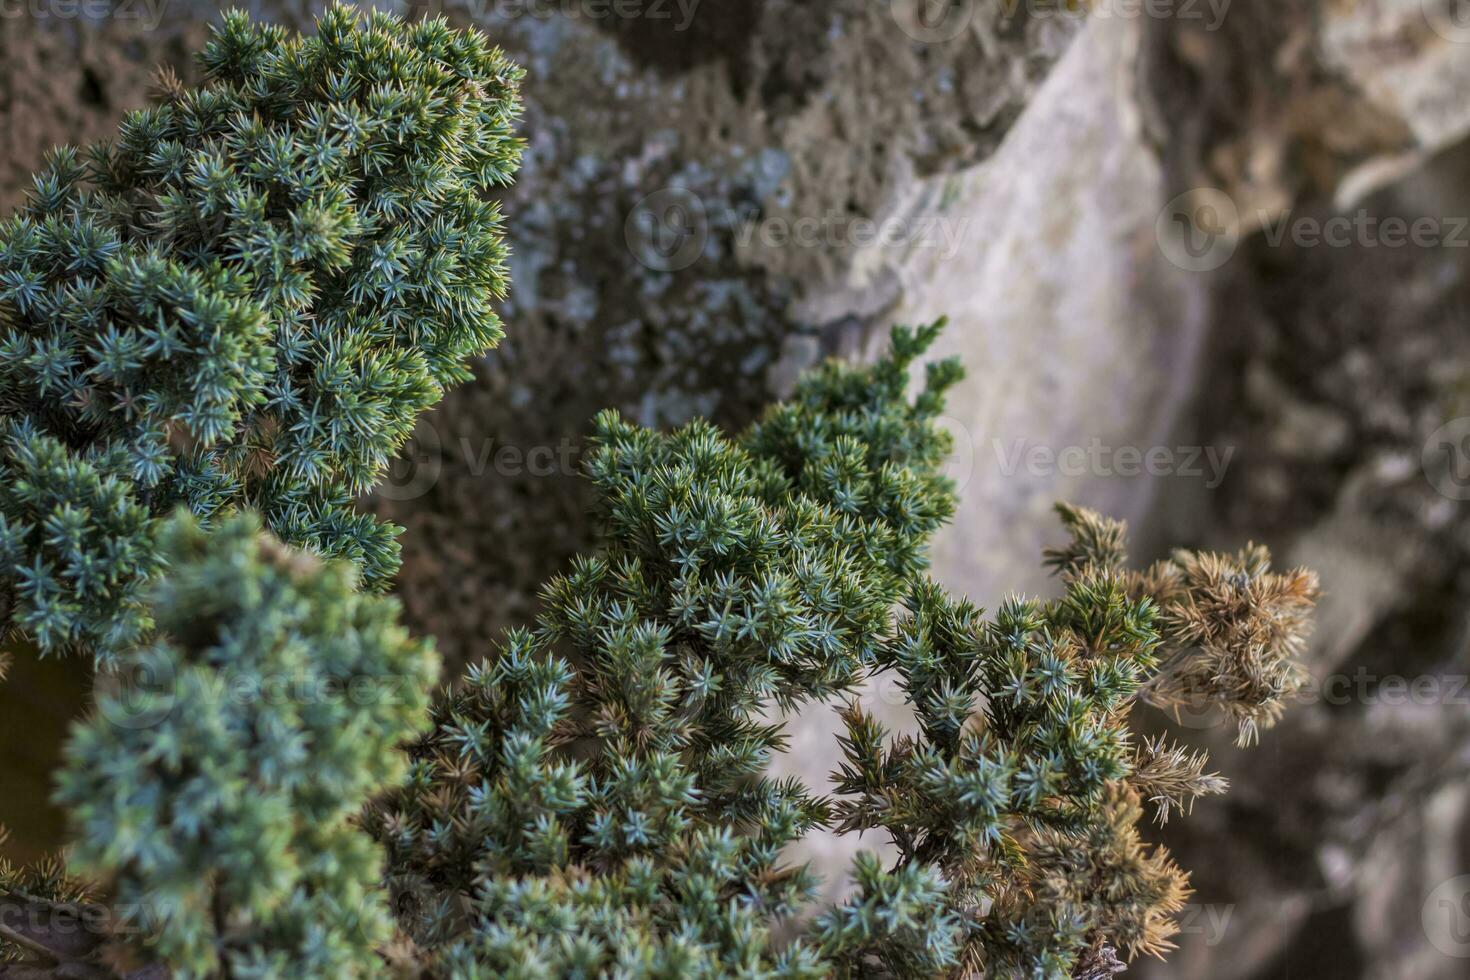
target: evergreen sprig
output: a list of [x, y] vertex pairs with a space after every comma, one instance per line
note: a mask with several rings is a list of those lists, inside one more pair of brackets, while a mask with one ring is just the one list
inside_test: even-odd
[[160, 546], [170, 569], [146, 597], [158, 621], [157, 639], [124, 660], [129, 682], [101, 689], [95, 713], [73, 733], [57, 793], [77, 835], [72, 868], [110, 885], [124, 932], [148, 959], [164, 962], [179, 976], [339, 978], [377, 975], [376, 949], [392, 936], [387, 904], [381, 889], [382, 853], [355, 822], [372, 793], [403, 778], [408, 762], [397, 747], [423, 728], [438, 664], [430, 644], [412, 640], [397, 622], [397, 601], [358, 592], [354, 568], [342, 561], [328, 566], [265, 535], [253, 515], [230, 517], [207, 534], [185, 513], [163, 527]]
[[[23, 961], [34, 952], [28, 932], [39, 923], [27, 922], [18, 912], [38, 907], [49, 911], [58, 907], [76, 907], [86, 904], [92, 896], [91, 885], [71, 876], [61, 855], [53, 855], [33, 864], [19, 866], [0, 855], [0, 963]], [[9, 830], [0, 824], [0, 848], [9, 841]], [[0, 668], [0, 681], [4, 680], [4, 671]]]
[[[1262, 560], [1251, 571], [1285, 597], [1250, 609], [1200, 605], [1218, 592], [1189, 587], [1222, 559], [1181, 555], [1169, 569], [1127, 570], [1124, 526], [1078, 508], [1061, 508], [1073, 540], [1047, 557], [1062, 573], [1064, 594], [1050, 601], [1009, 598], [991, 618], [924, 578], [926, 541], [955, 505], [941, 469], [949, 443], [935, 421], [958, 366], [934, 364], [917, 399], [905, 395], [912, 364], [939, 330], [895, 331], [890, 355], [864, 370], [827, 364], [737, 441], [700, 422], [664, 435], [603, 415], [587, 472], [599, 491], [606, 547], [549, 584], [536, 629], [515, 631], [435, 713], [435, 730], [415, 746], [411, 778], [369, 820], [388, 848], [401, 921], [438, 967], [453, 977], [607, 975], [931, 977], [1107, 975], [1126, 959], [1168, 950], [1188, 877], [1137, 829], [1144, 799], [1163, 817], [1225, 787], [1203, 759], [1161, 739], [1135, 742], [1128, 715], [1138, 700], [1159, 698], [1197, 637], [1274, 637], [1281, 670], [1299, 647], [1312, 594], [1306, 573], [1274, 578]], [[786, 739], [766, 713], [842, 696], [881, 670], [897, 675], [916, 716], [917, 733], [895, 738], [854, 702], [848, 704], [832, 800], [765, 773]], [[854, 893], [783, 945], [772, 940], [809, 911], [814, 882], [807, 868], [782, 864], [785, 846], [820, 828], [887, 834], [899, 856], [891, 868], [864, 854], [853, 867]], [[1261, 691], [1225, 681], [1217, 689], [1232, 713], [1269, 712]]]
[[[250, 517], [230, 518], [208, 534], [183, 516], [165, 534], [167, 568], [145, 599], [158, 618], [156, 639], [123, 662], [152, 683], [102, 695], [97, 716], [75, 735], [61, 793], [79, 832], [76, 868], [113, 887], [140, 952], [184, 975], [364, 976], [387, 965], [453, 979], [594, 977], [1108, 977], [1135, 957], [1169, 950], [1188, 876], [1140, 830], [1145, 802], [1162, 818], [1226, 787], [1203, 758], [1161, 737], [1137, 741], [1128, 720], [1136, 703], [1160, 699], [1200, 658], [1235, 669], [1291, 670], [1315, 591], [1309, 573], [1275, 574], [1265, 562], [1186, 554], [1141, 573], [1127, 569], [1124, 526], [1082, 509], [1061, 508], [1072, 541], [1048, 555], [1062, 575], [1063, 594], [1049, 601], [1011, 597], [991, 617], [926, 578], [925, 542], [954, 506], [939, 415], [957, 366], [932, 365], [918, 397], [907, 395], [909, 374], [938, 329], [895, 330], [891, 354], [868, 368], [826, 365], [736, 440], [699, 421], [663, 434], [602, 414], [587, 468], [605, 528], [604, 547], [549, 583], [534, 627], [513, 631], [430, 710], [428, 653], [394, 627], [390, 602], [355, 592], [348, 565], [328, 567], [273, 542]], [[916, 717], [913, 733], [896, 737], [849, 700], [830, 799], [768, 771], [787, 740], [772, 715], [850, 696], [881, 671], [897, 676]], [[789, 844], [822, 830], [885, 834], [897, 857], [858, 856], [848, 898], [814, 911], [814, 875], [783, 857]], [[219, 697], [276, 675], [332, 678], [408, 676], [410, 697], [389, 707]], [[1280, 686], [1244, 687], [1225, 671], [1213, 691], [1233, 718], [1280, 710]], [[390, 906], [377, 890], [382, 853]]]
[[[514, 171], [517, 70], [478, 34], [332, 7], [306, 39], [229, 14], [200, 57], [206, 84], [190, 91], [165, 77], [160, 104], [127, 117], [114, 143], [53, 153], [25, 209], [0, 228], [0, 633], [23, 629], [46, 651], [87, 648], [105, 665], [94, 713], [74, 730], [58, 794], [77, 836], [71, 867], [0, 868], [0, 902], [76, 925], [90, 884], [115, 902], [106, 946], [0, 931], [0, 960], [21, 958], [27, 976], [366, 977], [389, 972], [458, 978], [650, 977], [908, 978], [976, 975], [1095, 980], [1169, 947], [1188, 877], [1139, 830], [1146, 804], [1160, 821], [1225, 788], [1203, 754], [1130, 728], [1135, 705], [1219, 708], [1247, 741], [1272, 722], [1303, 678], [1298, 660], [1318, 586], [1309, 571], [1273, 572], [1262, 547], [1231, 556], [1181, 552], [1141, 573], [1127, 568], [1123, 524], [1062, 506], [1071, 542], [1046, 554], [1063, 587], [1052, 601], [1010, 597], [990, 616], [926, 578], [928, 540], [956, 507], [939, 417], [959, 364], [931, 363], [915, 396], [909, 382], [943, 324], [893, 331], [889, 354], [866, 368], [827, 363], [735, 438], [701, 420], [662, 434], [601, 414], [587, 464], [605, 540], [546, 586], [537, 622], [511, 632], [432, 707], [433, 650], [398, 627], [395, 601], [374, 595], [394, 573], [396, 530], [351, 509], [425, 410], [501, 332], [491, 306], [506, 284], [498, 213], [484, 196]], [[769, 771], [788, 741], [777, 715], [846, 700], [830, 797]], [[842, 902], [813, 910], [814, 875], [785, 857], [788, 846], [819, 830], [886, 836], [894, 859], [861, 853]], [[915, 717], [912, 733], [894, 737], [852, 697], [884, 671], [898, 678]]]
[[865, 895], [827, 920], [813, 939], [776, 954], [768, 936], [774, 923], [803, 909], [815, 884], [807, 869], [782, 865], [781, 848], [827, 822], [828, 806], [795, 780], [773, 780], [765, 771], [785, 737], [764, 713], [851, 691], [887, 642], [892, 607], [926, 561], [922, 543], [954, 507], [952, 486], [938, 471], [950, 442], [936, 422], [945, 388], [960, 376], [952, 361], [933, 368], [917, 401], [905, 396], [910, 364], [934, 338], [938, 327], [895, 331], [892, 355], [867, 369], [828, 365], [736, 442], [700, 421], [666, 435], [630, 425], [611, 412], [600, 416], [588, 473], [598, 492], [607, 538], [602, 554], [581, 559], [545, 590], [546, 611], [533, 631], [515, 631], [435, 714], [436, 730], [416, 747], [414, 771], [373, 823], [389, 850], [410, 929], [427, 948], [442, 947], [455, 976], [598, 975], [644, 963], [650, 976], [819, 975], [845, 950], [868, 949], [891, 932], [894, 962], [945, 962], [952, 923], [927, 913], [942, 883], [920, 870], [890, 877], [864, 866]]
[[[1272, 573], [1264, 551], [1253, 551], [1249, 574], [1233, 559], [1185, 553], [1141, 573], [1126, 569], [1126, 527], [1085, 509], [1061, 506], [1072, 541], [1046, 556], [1061, 574], [1065, 592], [1050, 603], [1011, 597], [989, 618], [929, 581], [917, 584], [880, 663], [897, 675], [916, 716], [918, 734], [893, 738], [854, 703], [845, 710], [844, 762], [835, 773], [837, 797], [832, 809], [841, 832], [885, 830], [900, 854], [898, 868], [932, 867], [946, 879], [945, 907], [962, 926], [961, 969], [996, 976], [1061, 977], [1112, 972], [1121, 960], [1172, 949], [1173, 917], [1188, 896], [1187, 876], [1163, 850], [1144, 843], [1136, 826], [1148, 799], [1161, 819], [1227, 787], [1224, 778], [1205, 771], [1206, 757], [1157, 738], [1135, 742], [1128, 713], [1137, 701], [1160, 702], [1187, 678], [1211, 677], [1210, 693], [1230, 718], [1258, 718], [1279, 713], [1287, 684], [1243, 684], [1230, 671], [1288, 675], [1300, 669], [1289, 657], [1301, 647], [1316, 581], [1308, 572]], [[1224, 569], [1236, 574], [1229, 605], [1220, 599]]]
[[199, 58], [206, 82], [194, 90], [167, 83], [160, 104], [128, 114], [112, 142], [53, 151], [21, 212], [0, 227], [0, 564], [0, 606], [14, 610], [1, 628], [24, 628], [48, 651], [82, 646], [106, 661], [147, 628], [135, 592], [156, 566], [143, 528], [181, 504], [206, 521], [228, 508], [253, 507], [283, 540], [359, 564], [367, 587], [384, 588], [397, 566], [396, 528], [354, 512], [353, 497], [374, 484], [423, 411], [469, 374], [465, 362], [495, 344], [503, 333], [492, 307], [507, 285], [501, 218], [485, 194], [511, 179], [521, 146], [512, 133], [520, 72], [480, 35], [432, 19], [410, 25], [378, 12], [361, 22], [351, 7], [332, 6], [305, 38], [228, 13]]

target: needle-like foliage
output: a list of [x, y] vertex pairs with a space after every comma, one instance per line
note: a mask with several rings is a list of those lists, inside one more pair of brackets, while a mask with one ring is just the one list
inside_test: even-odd
[[[27, 922], [15, 912], [33, 907], [44, 909], [56, 906], [72, 906], [87, 902], [90, 897], [89, 885], [70, 876], [63, 860], [58, 856], [52, 856], [31, 865], [17, 866], [0, 854], [0, 963], [21, 961], [33, 951], [23, 944], [27, 938], [27, 930], [40, 924]], [[9, 841], [9, 830], [0, 824], [0, 849]], [[5, 678], [0, 669], [0, 681]]]
[[469, 373], [465, 362], [498, 342], [502, 331], [491, 305], [507, 286], [500, 215], [485, 194], [511, 179], [521, 146], [512, 133], [520, 72], [477, 32], [452, 30], [440, 19], [411, 24], [334, 5], [321, 17], [315, 36], [298, 37], [229, 13], [199, 56], [205, 84], [190, 90], [165, 77], [158, 105], [129, 114], [112, 142], [53, 151], [21, 212], [0, 226], [0, 612], [48, 651], [83, 646], [105, 661], [147, 631], [148, 613], [137, 602], [138, 587], [158, 566], [145, 529], [180, 504], [207, 520], [223, 510], [249, 506], [284, 540], [357, 563], [369, 588], [384, 587], [397, 566], [396, 529], [353, 511], [353, 496], [372, 486], [426, 409]]
[[[933, 366], [917, 403], [905, 397], [910, 364], [935, 336], [938, 327], [895, 331], [893, 355], [867, 370], [827, 366], [738, 441], [700, 421], [668, 435], [634, 427], [610, 412], [600, 417], [588, 472], [599, 493], [608, 544], [546, 587], [546, 611], [532, 631], [516, 631], [435, 714], [436, 730], [417, 746], [411, 779], [380, 812], [374, 828], [387, 843], [412, 933], [426, 946], [442, 945], [455, 976], [601, 975], [638, 966], [652, 976], [819, 975], [825, 961], [891, 934], [896, 959], [943, 965], [950, 923], [928, 912], [943, 883], [921, 868], [894, 876], [864, 865], [862, 899], [825, 923], [819, 938], [775, 954], [769, 937], [771, 924], [802, 909], [815, 884], [806, 869], [782, 864], [781, 849], [829, 820], [827, 806], [798, 783], [765, 775], [773, 754], [785, 747], [781, 729], [763, 716], [769, 706], [789, 709], [850, 690], [876, 660], [890, 629], [892, 607], [926, 563], [922, 544], [953, 508], [952, 488], [939, 472], [950, 442], [936, 423], [943, 389], [960, 375], [952, 361]], [[905, 915], [884, 928], [869, 906]]]
[[439, 663], [429, 644], [412, 640], [397, 622], [397, 601], [357, 591], [354, 568], [344, 561], [328, 565], [265, 536], [254, 516], [234, 516], [207, 533], [182, 514], [161, 531], [161, 548], [170, 570], [147, 595], [158, 621], [158, 639], [125, 658], [129, 683], [102, 689], [94, 715], [73, 732], [57, 799], [67, 808], [77, 836], [72, 869], [105, 882], [115, 895], [123, 930], [146, 958], [166, 963], [178, 977], [270, 977], [323, 978], [374, 976], [380, 962], [374, 951], [392, 937], [386, 900], [381, 891], [382, 853], [355, 822], [373, 792], [402, 778], [408, 761], [396, 748], [423, 727]]
[[[607, 548], [550, 584], [537, 628], [515, 631], [435, 714], [435, 731], [417, 744], [411, 777], [369, 821], [388, 848], [401, 920], [442, 972], [458, 977], [652, 976], [1063, 977], [1109, 970], [1132, 956], [1167, 952], [1189, 878], [1138, 830], [1145, 800], [1163, 817], [1227, 786], [1195, 755], [1163, 739], [1134, 739], [1129, 711], [1197, 657], [1243, 659], [1229, 638], [1273, 636], [1285, 670], [1314, 593], [1310, 575], [1273, 575], [1261, 559], [1250, 572], [1273, 585], [1255, 608], [1206, 605], [1207, 627], [1173, 627], [1218, 592], [1188, 571], [1223, 560], [1191, 554], [1141, 574], [1125, 569], [1125, 528], [1087, 511], [1062, 508], [1073, 542], [1049, 556], [1064, 578], [1060, 599], [1007, 599], [992, 619], [923, 577], [926, 540], [954, 506], [940, 469], [948, 441], [935, 422], [957, 364], [937, 363], [916, 402], [905, 397], [908, 369], [939, 328], [895, 332], [893, 354], [865, 370], [828, 364], [740, 439], [727, 439], [700, 422], [664, 436], [603, 415], [588, 471], [600, 494]], [[785, 737], [765, 712], [837, 697], [880, 669], [897, 674], [917, 719], [917, 734], [896, 739], [853, 703], [846, 710], [834, 799], [818, 798], [799, 782], [765, 776]], [[811, 873], [781, 862], [784, 846], [818, 829], [885, 833], [899, 851], [892, 868], [865, 854], [854, 866], [854, 894], [783, 946], [772, 938], [810, 907]], [[1233, 717], [1270, 715], [1284, 696], [1222, 680], [1216, 694]]]
[[[1124, 527], [1083, 509], [1061, 508], [1072, 541], [1048, 556], [1062, 578], [1057, 599], [1008, 598], [991, 617], [926, 578], [925, 543], [956, 505], [942, 468], [950, 443], [938, 421], [956, 364], [933, 364], [916, 399], [907, 394], [912, 367], [940, 327], [894, 331], [891, 354], [869, 367], [824, 366], [738, 439], [699, 421], [664, 434], [603, 414], [587, 467], [605, 529], [604, 547], [546, 586], [544, 612], [532, 627], [513, 631], [430, 710], [426, 653], [393, 628], [386, 600], [355, 594], [344, 565], [325, 570], [236, 517], [207, 534], [186, 517], [168, 530], [165, 571], [146, 599], [158, 618], [157, 640], [123, 661], [149, 683], [101, 695], [98, 714], [75, 736], [61, 794], [79, 830], [78, 868], [114, 889], [137, 950], [185, 975], [353, 976], [393, 966], [451, 978], [657, 977], [1107, 977], [1137, 956], [1167, 952], [1188, 888], [1186, 873], [1144, 836], [1144, 805], [1160, 820], [1226, 788], [1204, 759], [1163, 737], [1136, 739], [1129, 714], [1140, 701], [1158, 702], [1201, 657], [1220, 666], [1211, 697], [1230, 719], [1274, 714], [1286, 692], [1281, 685], [1244, 686], [1228, 672], [1290, 671], [1316, 588], [1309, 573], [1274, 574], [1258, 552], [1248, 568], [1189, 553], [1141, 573], [1126, 568]], [[830, 798], [769, 769], [787, 742], [773, 711], [805, 712], [848, 696], [881, 671], [896, 676], [916, 717], [912, 733], [895, 737], [853, 700], [844, 708]], [[813, 908], [814, 875], [786, 857], [789, 845], [820, 831], [876, 833], [894, 846], [891, 862], [864, 852], [853, 864], [851, 893], [834, 907]], [[385, 706], [221, 697], [281, 675], [332, 678], [408, 676], [408, 700]], [[378, 897], [381, 853], [390, 905]]]
[[[375, 595], [396, 568], [395, 530], [351, 509], [423, 412], [501, 332], [490, 304], [506, 286], [498, 215], [484, 195], [513, 171], [516, 70], [478, 34], [332, 7], [305, 40], [230, 14], [200, 57], [207, 83], [190, 92], [165, 78], [160, 105], [128, 116], [115, 143], [54, 153], [26, 208], [0, 228], [0, 634], [21, 629], [45, 651], [86, 648], [104, 664], [93, 714], [75, 728], [58, 792], [76, 836], [71, 867], [114, 906], [101, 937], [68, 945], [58, 930], [96, 909], [59, 865], [0, 869], [0, 903], [47, 924], [22, 934], [0, 923], [0, 954], [32, 977], [326, 978], [404, 975], [457, 978], [1103, 978], [1170, 945], [1188, 876], [1142, 832], [1145, 806], [1161, 821], [1226, 788], [1203, 754], [1130, 728], [1135, 705], [1217, 709], [1247, 741], [1276, 718], [1302, 678], [1298, 659], [1317, 587], [1311, 572], [1274, 573], [1261, 547], [1231, 557], [1181, 552], [1141, 573], [1126, 567], [1124, 526], [1082, 509], [1060, 508], [1071, 542], [1045, 556], [1061, 576], [1056, 599], [1008, 598], [990, 617], [926, 577], [928, 540], [956, 508], [940, 414], [958, 364], [931, 363], [915, 396], [910, 376], [943, 324], [893, 331], [890, 353], [866, 368], [827, 364], [735, 438], [700, 420], [662, 434], [601, 414], [588, 460], [604, 542], [546, 585], [541, 617], [509, 634], [431, 707], [436, 658], [397, 625], [395, 601]], [[845, 699], [829, 796], [770, 770], [788, 743], [778, 713], [821, 711]], [[843, 901], [814, 909], [815, 878], [787, 849], [813, 832], [871, 833], [892, 846], [892, 860], [860, 854]], [[894, 737], [851, 696], [883, 672], [897, 678], [915, 717], [911, 733]]]
[[[1059, 507], [1072, 541], [1046, 556], [1061, 575], [1065, 592], [1053, 602], [1008, 598], [990, 619], [931, 582], [917, 584], [880, 663], [897, 674], [918, 721], [918, 734], [891, 739], [879, 723], [854, 705], [848, 707], [834, 814], [841, 832], [882, 829], [899, 849], [899, 867], [932, 866], [945, 876], [947, 909], [962, 924], [961, 969], [988, 975], [1052, 978], [1110, 971], [1118, 960], [1172, 949], [1173, 917], [1188, 895], [1187, 876], [1162, 849], [1145, 845], [1137, 828], [1146, 799], [1161, 819], [1227, 787], [1224, 778], [1205, 771], [1206, 759], [1159, 738], [1136, 740], [1129, 726], [1130, 709], [1141, 700], [1168, 705], [1181, 677], [1210, 676], [1209, 699], [1231, 719], [1274, 717], [1290, 687], [1281, 683], [1244, 684], [1230, 673], [1279, 677], [1301, 669], [1288, 657], [1300, 648], [1315, 593], [1315, 577], [1305, 571], [1272, 574], [1264, 550], [1253, 551], [1249, 570], [1218, 556], [1183, 553], [1140, 574], [1125, 568], [1125, 527], [1088, 510]], [[1219, 575], [1194, 571], [1234, 568], [1240, 600], [1223, 602]]]
[[[1146, 799], [1162, 817], [1226, 787], [1203, 760], [1161, 739], [1136, 741], [1128, 724], [1131, 707], [1189, 655], [1191, 633], [1169, 627], [1188, 590], [1151, 594], [1169, 574], [1126, 570], [1123, 527], [1086, 511], [1062, 508], [1073, 542], [1053, 555], [1065, 589], [1055, 601], [1009, 599], [992, 618], [923, 577], [926, 540], [954, 505], [940, 468], [948, 441], [936, 424], [944, 388], [959, 375], [953, 362], [935, 364], [917, 401], [904, 394], [910, 366], [939, 326], [895, 333], [892, 355], [863, 370], [828, 364], [738, 441], [699, 423], [662, 435], [603, 415], [588, 471], [600, 493], [607, 545], [546, 588], [546, 611], [534, 629], [515, 631], [435, 713], [435, 731], [415, 746], [412, 775], [369, 822], [388, 847], [401, 921], [441, 971], [456, 977], [656, 976], [1067, 976], [1110, 970], [1125, 958], [1167, 951], [1188, 881], [1163, 850], [1144, 843], [1137, 825]], [[808, 710], [883, 669], [898, 675], [917, 718], [918, 733], [896, 739], [854, 703], [847, 708], [832, 800], [765, 773], [786, 740], [765, 709]], [[772, 939], [809, 911], [813, 882], [806, 867], [783, 864], [783, 848], [817, 829], [886, 834], [899, 854], [891, 867], [866, 854], [853, 866], [854, 893], [783, 944]], [[1235, 618], [1231, 630], [1255, 636], [1279, 608], [1273, 604]], [[1296, 650], [1303, 622], [1297, 617], [1279, 648]], [[1180, 568], [1214, 558], [1180, 556]]]

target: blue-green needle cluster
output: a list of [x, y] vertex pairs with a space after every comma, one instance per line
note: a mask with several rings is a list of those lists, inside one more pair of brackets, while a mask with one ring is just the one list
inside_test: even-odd
[[[912, 363], [940, 327], [895, 331], [890, 355], [865, 369], [827, 364], [739, 439], [699, 422], [662, 434], [602, 415], [587, 472], [598, 490], [605, 546], [550, 583], [535, 628], [514, 631], [434, 713], [435, 730], [415, 745], [410, 779], [375, 810], [368, 825], [387, 847], [400, 920], [437, 970], [455, 978], [597, 976], [901, 977], [1106, 975], [1120, 959], [1168, 950], [1188, 877], [1137, 829], [1146, 802], [1162, 817], [1226, 787], [1203, 760], [1162, 739], [1137, 741], [1128, 720], [1137, 701], [1168, 704], [1181, 682], [1221, 662], [1276, 670], [1299, 641], [1316, 587], [1309, 573], [1273, 574], [1264, 561], [1181, 554], [1142, 573], [1125, 568], [1123, 526], [1081, 509], [1060, 509], [1073, 540], [1049, 556], [1065, 587], [1055, 600], [1009, 599], [990, 617], [925, 578], [925, 543], [955, 505], [941, 469], [950, 443], [937, 421], [958, 365], [935, 363], [916, 399], [905, 394]], [[914, 714], [915, 732], [894, 737], [853, 699], [845, 710], [830, 798], [768, 772], [787, 740], [772, 710], [810, 712], [883, 673], [896, 677]], [[852, 868], [852, 895], [834, 908], [815, 910], [810, 870], [786, 859], [788, 846], [817, 831], [873, 833], [893, 846], [890, 862], [864, 854]], [[1223, 676], [1208, 692], [1229, 715], [1269, 716], [1278, 709], [1279, 684], [1247, 689]], [[1222, 579], [1236, 582], [1241, 600], [1225, 604]], [[1267, 656], [1261, 637], [1274, 636], [1283, 647]]]
[[128, 654], [124, 680], [99, 689], [95, 714], [73, 732], [58, 794], [76, 833], [71, 869], [107, 883], [115, 896], [119, 933], [180, 977], [374, 977], [381, 962], [374, 951], [392, 938], [380, 849], [358, 826], [357, 817], [373, 794], [403, 778], [408, 761], [398, 747], [424, 729], [439, 662], [429, 643], [411, 638], [397, 620], [397, 600], [358, 591], [354, 567], [343, 561], [327, 565], [264, 534], [253, 515], [230, 517], [207, 533], [186, 513], [164, 525], [159, 546], [169, 569], [145, 597], [158, 620], [158, 640]]
[[[486, 195], [514, 171], [517, 70], [477, 33], [332, 7], [307, 39], [230, 14], [201, 54], [202, 87], [165, 82], [159, 105], [130, 115], [113, 143], [54, 153], [26, 208], [0, 228], [0, 633], [24, 631], [45, 651], [85, 649], [100, 663], [95, 711], [75, 728], [58, 792], [76, 835], [70, 867], [0, 868], [0, 904], [59, 922], [94, 885], [116, 913], [91, 943], [46, 945], [44, 931], [0, 934], [0, 975], [17, 959], [30, 976], [305, 978], [915, 978], [979, 976], [1101, 980], [1135, 956], [1167, 950], [1188, 877], [1138, 829], [1146, 805], [1161, 820], [1226, 787], [1198, 752], [1132, 731], [1135, 705], [1215, 710], [1248, 740], [1273, 722], [1303, 678], [1298, 660], [1318, 586], [1311, 572], [1276, 573], [1258, 546], [1230, 556], [1180, 552], [1142, 572], [1127, 569], [1122, 525], [1082, 509], [1060, 508], [1071, 542], [1045, 556], [1062, 580], [1054, 600], [1008, 599], [990, 617], [926, 577], [928, 541], [957, 507], [941, 415], [958, 363], [918, 364], [943, 327], [895, 328], [888, 354], [867, 367], [827, 363], [738, 436], [700, 420], [663, 433], [602, 413], [587, 460], [603, 542], [544, 587], [542, 615], [487, 646], [486, 657], [436, 699], [432, 645], [408, 636], [385, 589], [396, 567], [396, 530], [352, 509], [425, 411], [501, 333], [492, 305], [507, 285], [499, 217]], [[771, 771], [788, 744], [782, 714], [832, 710], [842, 701], [827, 793]], [[844, 899], [816, 908], [816, 878], [790, 848], [815, 833], [869, 833], [888, 853], [858, 855]], [[857, 695], [884, 676], [897, 680], [913, 715], [907, 734], [890, 734]]]
[[945, 388], [960, 376], [953, 361], [934, 365], [916, 402], [905, 396], [910, 365], [937, 334], [938, 327], [896, 331], [892, 355], [867, 369], [827, 366], [738, 440], [700, 421], [668, 434], [637, 428], [609, 412], [600, 418], [588, 472], [599, 494], [607, 545], [545, 588], [546, 611], [533, 629], [514, 632], [435, 713], [436, 730], [415, 747], [411, 778], [375, 815], [374, 830], [386, 844], [410, 931], [455, 976], [819, 976], [864, 951], [933, 970], [954, 959], [953, 924], [938, 897], [944, 886], [932, 869], [913, 867], [890, 874], [870, 862], [860, 866], [862, 893], [804, 940], [780, 949], [771, 940], [773, 926], [802, 912], [815, 886], [808, 869], [783, 863], [782, 848], [829, 822], [830, 807], [797, 781], [770, 778], [766, 769], [786, 742], [768, 709], [795, 709], [854, 689], [887, 644], [893, 607], [925, 565], [924, 542], [955, 506], [952, 487], [939, 471], [951, 443], [936, 421]]
[[359, 564], [367, 587], [384, 588], [397, 566], [396, 528], [353, 511], [353, 497], [373, 485], [422, 412], [469, 374], [466, 362], [497, 343], [502, 333], [493, 305], [507, 286], [502, 220], [486, 194], [511, 179], [521, 146], [513, 133], [520, 71], [478, 32], [450, 29], [442, 19], [409, 24], [335, 5], [308, 38], [228, 14], [199, 57], [205, 83], [194, 89], [166, 83], [159, 105], [128, 114], [114, 141], [52, 152], [25, 206], [0, 229], [0, 612], [48, 651], [81, 648], [106, 661], [149, 627], [137, 590], [158, 565], [145, 529], [181, 504], [207, 522], [226, 509], [252, 507], [282, 540]]

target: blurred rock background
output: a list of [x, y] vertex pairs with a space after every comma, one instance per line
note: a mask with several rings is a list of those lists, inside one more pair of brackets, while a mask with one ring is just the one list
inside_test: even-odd
[[[891, 324], [951, 316], [943, 353], [962, 353], [971, 374], [949, 408], [963, 507], [934, 552], [938, 577], [991, 607], [1008, 591], [1049, 592], [1038, 553], [1058, 538], [1050, 503], [1067, 498], [1129, 519], [1140, 563], [1176, 547], [1270, 543], [1281, 563], [1313, 565], [1325, 583], [1308, 698], [1257, 746], [1239, 750], [1212, 716], [1187, 716], [1178, 724], [1232, 780], [1233, 791], [1160, 830], [1198, 889], [1174, 957], [1129, 971], [1142, 977], [1447, 979], [1470, 975], [1470, 688], [1470, 509], [1470, 146], [1470, 8], [1456, 0], [433, 0], [410, 8], [480, 25], [526, 66], [525, 167], [503, 199], [515, 252], [506, 341], [423, 425], [390, 482], [365, 504], [407, 526], [401, 591], [413, 622], [459, 664], [484, 653], [501, 628], [534, 615], [536, 585], [591, 540], [576, 465], [589, 418], [609, 404], [647, 424], [673, 425], [699, 413], [739, 427], [822, 356], [870, 356]], [[13, 207], [49, 145], [101, 138], [145, 98], [154, 64], [194, 77], [189, 58], [217, 9], [187, 0], [16, 0], [0, 8], [0, 207]], [[81, 701], [65, 673], [22, 656], [0, 699], [0, 818], [16, 830], [18, 858], [56, 841], [39, 753]], [[830, 755], [823, 711], [795, 722], [796, 758]], [[839, 890], [849, 842], [817, 842], [810, 851]], [[254, 13], [305, 26], [313, 4], [256, 0]], [[897, 724], [905, 713], [881, 682], [866, 696]]]

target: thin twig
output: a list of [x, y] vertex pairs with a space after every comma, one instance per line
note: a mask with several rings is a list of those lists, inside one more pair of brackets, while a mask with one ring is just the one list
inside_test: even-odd
[[41, 943], [0, 923], [0, 938], [17, 946], [43, 957], [49, 961], [58, 965], [63, 962], [62, 958], [52, 950]]

